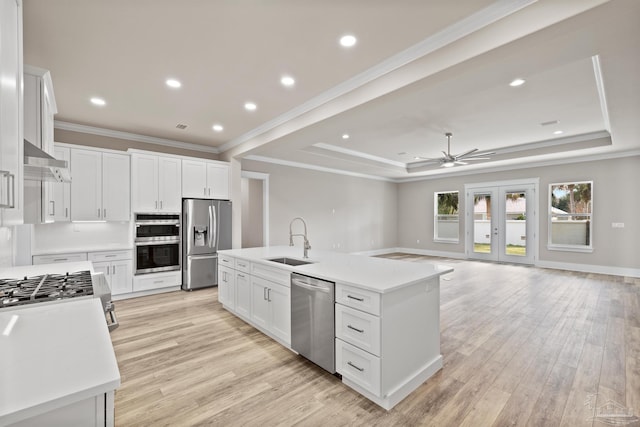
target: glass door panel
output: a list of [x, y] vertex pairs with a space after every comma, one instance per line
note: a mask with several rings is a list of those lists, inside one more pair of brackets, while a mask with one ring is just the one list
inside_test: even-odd
[[505, 236], [504, 254], [510, 256], [527, 256], [526, 233], [526, 209], [526, 192], [504, 192], [504, 205], [505, 229], [504, 238]]
[[491, 205], [492, 196], [490, 192], [486, 193], [474, 193], [473, 199], [474, 203], [473, 216], [473, 227], [474, 231], [473, 250], [474, 253], [488, 254], [492, 254], [492, 217], [491, 213], [492, 203]]

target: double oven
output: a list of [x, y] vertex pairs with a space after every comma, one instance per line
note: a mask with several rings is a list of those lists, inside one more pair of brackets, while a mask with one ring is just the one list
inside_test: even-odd
[[174, 214], [136, 213], [135, 218], [135, 274], [142, 274], [169, 271], [180, 270], [180, 214]]

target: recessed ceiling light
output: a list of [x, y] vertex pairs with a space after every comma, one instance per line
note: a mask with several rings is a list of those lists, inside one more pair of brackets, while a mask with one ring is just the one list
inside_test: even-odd
[[251, 102], [247, 102], [244, 104], [244, 108], [248, 111], [254, 111], [257, 109], [257, 105], [255, 103]]
[[340, 38], [340, 44], [344, 47], [351, 47], [355, 45], [357, 41], [356, 37], [352, 35], [348, 34], [350, 35], [345, 35]]
[[345, 134], [342, 135], [342, 139], [346, 139], [345, 140], [350, 138], [350, 135], [345, 133]]
[[563, 134], [563, 131], [561, 130], [557, 130], [553, 132], [554, 135], [558, 135]]
[[515, 79], [508, 84], [512, 87], [517, 87], [523, 85], [525, 82], [525, 80], [520, 78], [517, 78]]
[[214, 124], [212, 127], [212, 129], [216, 132], [221, 132], [225, 129], [224, 128], [222, 125], [218, 124]]
[[180, 88], [181, 86], [181, 82], [175, 79], [167, 79], [166, 81], [166, 85], [172, 88]]
[[287, 87], [291, 87], [295, 85], [295, 80], [293, 77], [286, 75], [284, 76], [282, 76], [280, 81], [283, 86]]
[[97, 106], [102, 106], [106, 105], [106, 101], [104, 99], [97, 97], [92, 97], [90, 100], [91, 103]]

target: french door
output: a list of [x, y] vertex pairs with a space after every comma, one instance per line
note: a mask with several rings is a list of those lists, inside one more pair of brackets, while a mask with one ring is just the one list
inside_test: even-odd
[[533, 264], [535, 260], [536, 238], [536, 210], [537, 202], [536, 192], [537, 182], [510, 182], [502, 183], [471, 184], [465, 186], [466, 200], [466, 215], [465, 228], [467, 257], [494, 261]]

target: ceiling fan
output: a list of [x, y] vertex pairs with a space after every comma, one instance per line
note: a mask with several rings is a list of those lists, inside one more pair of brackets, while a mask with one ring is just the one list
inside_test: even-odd
[[448, 132], [444, 134], [447, 138], [447, 152], [443, 151], [442, 152], [444, 156], [438, 159], [425, 159], [428, 160], [436, 160], [440, 162], [441, 167], [452, 167], [455, 165], [464, 165], [468, 164], [467, 161], [484, 160], [489, 160], [490, 158], [485, 156], [496, 154], [493, 152], [489, 152], [475, 153], [479, 150], [476, 148], [460, 154], [455, 155], [451, 154], [450, 149], [450, 141], [453, 133]]

